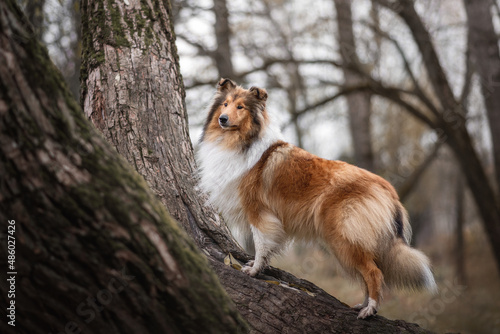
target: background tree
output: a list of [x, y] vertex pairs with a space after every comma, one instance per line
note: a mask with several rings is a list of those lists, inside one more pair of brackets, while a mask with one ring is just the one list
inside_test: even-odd
[[[372, 145], [370, 118], [371, 110], [371, 104], [370, 100], [372, 94], [368, 91], [360, 91], [346, 96], [348, 106], [350, 130], [354, 151], [354, 161], [359, 167], [367, 169], [371, 171], [375, 171], [375, 163]], [[337, 19], [339, 47], [343, 65], [344, 82], [346, 86], [355, 86], [363, 83], [363, 77], [356, 72], [349, 69], [349, 67], [361, 67], [362, 65], [357, 56], [351, 9], [351, 1], [347, 0], [334, 0]]]
[[465, 123], [465, 109], [455, 97], [428, 32], [414, 7], [413, 1], [407, 0], [396, 3], [383, 0], [375, 0], [380, 4], [394, 11], [402, 18], [410, 30], [416, 44], [420, 51], [425, 69], [437, 101], [434, 104], [415, 81], [412, 94], [418, 98], [431, 112], [430, 116], [403, 100], [402, 96], [407, 93], [401, 89], [384, 87], [374, 79], [369, 87], [379, 94], [403, 106], [409, 112], [445, 137], [445, 141], [454, 153], [468, 182], [480, 214], [496, 260], [498, 270], [500, 270], [500, 206], [494, 189], [488, 179]]
[[[80, 66], [81, 44], [80, 5], [80, 0], [61, 1], [55, 0], [46, 0], [24, 1], [20, 0], [17, 2], [26, 3], [24, 7], [28, 18], [38, 32], [37, 34], [47, 47], [52, 60], [60, 70], [68, 86], [75, 97], [79, 99], [80, 82], [79, 78]], [[32, 22], [32, 16], [37, 12], [40, 17], [35, 18]]]
[[235, 74], [232, 62], [232, 54], [230, 42], [231, 36], [231, 31], [229, 23], [229, 15], [227, 7], [226, 0], [214, 0], [213, 10], [215, 15], [215, 32], [217, 43], [217, 48], [214, 55], [215, 61], [218, 71], [219, 77], [238, 79]]
[[[467, 15], [467, 20], [469, 39], [469, 48], [475, 65], [476, 71], [480, 78], [482, 92], [489, 122], [491, 136], [492, 138], [493, 154], [496, 176], [496, 184], [500, 187], [500, 96], [499, 92], [500, 88], [500, 53], [498, 43], [498, 35], [495, 31], [493, 24], [493, 18], [491, 14], [493, 1], [483, 0], [476, 1], [464, 0], [464, 3]], [[496, 201], [500, 204], [500, 199], [497, 193]]]

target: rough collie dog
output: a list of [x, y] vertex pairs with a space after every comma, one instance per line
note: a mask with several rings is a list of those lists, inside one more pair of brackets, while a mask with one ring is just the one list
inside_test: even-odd
[[220, 210], [236, 238], [245, 249], [255, 253], [255, 259], [241, 269], [251, 276], [257, 275], [268, 263], [272, 255], [280, 250], [289, 238], [323, 241], [327, 244], [348, 274], [364, 283], [366, 297], [363, 303], [355, 306], [359, 311], [358, 319], [376, 314], [383, 285], [414, 289], [436, 290], [436, 285], [429, 266], [429, 260], [423, 253], [410, 247], [411, 229], [406, 211], [403, 207], [394, 188], [384, 179], [367, 171], [343, 162], [322, 159], [283, 141], [279, 130], [271, 124], [266, 108], [267, 93], [265, 89], [253, 87], [247, 90], [228, 79], [220, 79], [215, 97], [204, 126], [199, 149], [198, 158], [201, 171], [201, 187], [208, 193], [211, 203]]

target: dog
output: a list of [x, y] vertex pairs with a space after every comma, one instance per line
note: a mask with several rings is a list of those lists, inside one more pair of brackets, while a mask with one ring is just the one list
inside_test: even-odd
[[209, 195], [209, 200], [222, 214], [236, 239], [244, 249], [255, 254], [255, 259], [244, 266], [242, 271], [253, 277], [257, 275], [268, 263], [272, 255], [280, 251], [289, 239], [300, 239], [324, 242], [331, 250], [346, 273], [364, 284], [366, 295], [364, 302], [353, 307], [359, 311], [358, 318], [363, 319], [377, 314], [383, 286], [416, 289], [426, 289], [434, 293], [437, 289], [428, 258], [421, 252], [409, 246], [412, 232], [407, 213], [402, 205], [394, 188], [384, 179], [368, 171], [340, 161], [333, 161], [320, 158], [284, 141], [280, 131], [270, 120], [266, 107], [267, 93], [265, 89], [254, 87], [246, 90], [229, 79], [221, 79], [204, 125], [197, 155], [200, 168], [200, 186]]

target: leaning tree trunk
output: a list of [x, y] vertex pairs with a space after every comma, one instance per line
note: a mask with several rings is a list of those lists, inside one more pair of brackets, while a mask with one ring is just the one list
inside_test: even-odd
[[141, 177], [123, 160], [86, 119], [64, 83], [61, 75], [50, 61], [46, 50], [37, 40], [14, 0], [0, 1], [0, 191], [1, 251], [2, 277], [0, 288], [2, 307], [11, 317], [0, 320], [0, 332], [5, 333], [180, 333], [216, 333], [245, 331], [246, 325], [220, 284], [204, 256], [151, 192]]
[[392, 321], [379, 317], [366, 321], [357, 320], [357, 312], [337, 300], [309, 282], [303, 281], [285, 272], [272, 268], [266, 268], [263, 275], [268, 281], [252, 278], [222, 262], [229, 252], [242, 261], [251, 259], [235, 244], [213, 209], [203, 205], [206, 199], [198, 193], [194, 157], [187, 130], [187, 118], [184, 100], [184, 90], [179, 69], [171, 18], [170, 5], [168, 1], [119, 2], [98, 0], [82, 0], [82, 19], [84, 42], [82, 77], [82, 102], [85, 113], [115, 147], [145, 178], [155, 193], [192, 236], [207, 256], [226, 290], [255, 333], [305, 333], [342, 332], [360, 333], [370, 331], [389, 333], [412, 332], [426, 332], [420, 327], [400, 321]]

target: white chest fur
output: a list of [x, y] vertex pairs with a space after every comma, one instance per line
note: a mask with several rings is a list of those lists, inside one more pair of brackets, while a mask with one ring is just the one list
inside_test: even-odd
[[203, 190], [209, 194], [209, 199], [211, 203], [217, 210], [221, 211], [227, 223], [233, 234], [242, 247], [249, 251], [253, 248], [250, 227], [245, 217], [239, 196], [238, 191], [239, 186], [242, 179], [245, 175], [258, 161], [266, 150], [274, 143], [282, 138], [281, 134], [278, 129], [267, 128], [262, 137], [255, 142], [245, 151], [228, 150], [220, 141], [208, 142], [201, 142], [197, 157], [200, 170], [200, 185]]

